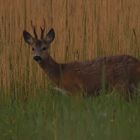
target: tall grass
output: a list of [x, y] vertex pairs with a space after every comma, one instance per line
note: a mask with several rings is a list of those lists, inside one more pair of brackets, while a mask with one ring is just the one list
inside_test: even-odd
[[39, 28], [43, 23], [43, 19], [47, 20], [46, 21], [46, 26], [47, 30], [52, 27], [56, 30], [56, 37], [55, 41], [52, 45], [51, 51], [51, 55], [59, 62], [66, 62], [74, 60], [80, 60], [91, 59], [95, 58], [99, 56], [107, 55], [124, 54], [131, 54], [135, 56], [139, 56], [139, 47], [140, 41], [139, 37], [140, 33], [140, 23], [139, 19], [140, 7], [139, 9], [140, 4], [139, 0], [131, 1], [133, 0], [87, 0], [70, 0], [72, 1], [64, 0], [59, 1], [55, 0], [16, 0], [12, 1], [8, 0], [1, 0], [0, 3], [0, 71], [1, 75], [0, 82], [0, 87], [1, 91], [6, 94], [10, 94], [11, 90], [19, 94], [22, 90], [26, 93], [35, 93], [36, 89], [45, 88], [47, 83], [46, 77], [42, 71], [35, 63], [32, 59], [30, 50], [27, 45], [23, 42], [22, 33], [23, 29], [28, 29], [26, 30], [31, 31], [30, 20], [33, 20], [34, 24], [38, 27], [38, 34], [39, 32]]
[[117, 97], [111, 96], [105, 96], [103, 95], [96, 99], [90, 98], [84, 99], [81, 97], [70, 97], [64, 96], [51, 89], [48, 90], [48, 94], [44, 94], [44, 91], [40, 91], [39, 94], [29, 99], [24, 102], [17, 100], [11, 100], [11, 98], [7, 98], [6, 100], [0, 100], [0, 139], [3, 140], [39, 140], [73, 140], [98, 140], [102, 139], [107, 140], [109, 139], [114, 140], [138, 140], [140, 137], [139, 129], [140, 129], [140, 116], [139, 108], [140, 104], [139, 100], [130, 103], [119, 100]]
[[0, 140], [26, 140], [24, 139], [45, 140], [70, 140], [68, 139], [77, 140], [81, 139], [94, 140], [107, 139], [116, 140], [138, 140], [140, 136], [139, 132], [140, 128], [140, 115], [139, 111], [140, 103], [139, 99], [129, 103], [120, 100], [111, 95], [102, 95], [97, 98], [66, 97], [48, 87], [48, 82], [47, 77], [32, 59], [32, 54], [30, 48], [23, 42], [22, 31], [26, 29], [31, 32], [30, 21], [32, 20], [39, 32], [39, 28], [43, 23], [44, 18], [46, 21], [46, 27], [48, 31], [52, 26], [56, 33], [56, 38], [51, 49], [51, 54], [57, 62], [67, 62], [75, 60], [79, 60], [92, 59], [100, 56], [120, 54], [130, 54], [139, 57], [140, 31], [140, 20], [139, 16], [140, 10], [140, 4], [139, 0], [55, 0], [0, 0]]

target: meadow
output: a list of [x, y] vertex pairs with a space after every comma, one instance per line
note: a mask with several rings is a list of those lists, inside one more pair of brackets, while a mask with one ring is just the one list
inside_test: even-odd
[[69, 139], [76, 140], [104, 139], [121, 140], [138, 140], [140, 137], [140, 97], [129, 103], [120, 99], [114, 94], [103, 94], [96, 98], [69, 97], [62, 95], [59, 91], [54, 91], [47, 77], [37, 64], [32, 59], [32, 53], [28, 46], [23, 42], [22, 31], [26, 29], [31, 32], [32, 31], [30, 21], [32, 20], [39, 32], [40, 25], [43, 25], [43, 20], [46, 19], [46, 30], [48, 30], [52, 27], [55, 29], [56, 37], [54, 42], [51, 48], [50, 53], [56, 61], [62, 63], [77, 60], [84, 61], [88, 59], [93, 59], [102, 56], [106, 56], [122, 54], [130, 54], [140, 59], [139, 47], [140, 43], [140, 20], [139, 16], [140, 10], [140, 0], [58, 0], [13, 0], [0, 0], [0, 83], [0, 140], [25, 140], [32, 139], [39, 140], [43, 139], [56, 140], [62, 139], [69, 140]]

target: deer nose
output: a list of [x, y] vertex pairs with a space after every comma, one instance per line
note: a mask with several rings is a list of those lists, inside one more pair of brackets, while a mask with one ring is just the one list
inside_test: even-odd
[[41, 61], [43, 59], [39, 56], [35, 56], [32, 58], [36, 61]]

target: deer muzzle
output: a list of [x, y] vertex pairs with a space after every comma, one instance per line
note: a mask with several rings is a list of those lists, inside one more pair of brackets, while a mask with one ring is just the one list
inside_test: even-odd
[[39, 56], [34, 56], [33, 59], [38, 62], [42, 60], [43, 59]]

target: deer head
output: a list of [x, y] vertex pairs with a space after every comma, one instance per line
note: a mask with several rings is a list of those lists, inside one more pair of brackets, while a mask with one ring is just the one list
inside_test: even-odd
[[25, 30], [23, 32], [23, 36], [26, 43], [30, 45], [29, 46], [32, 48], [33, 54], [33, 59], [39, 63], [43, 60], [47, 58], [49, 56], [48, 51], [49, 47], [50, 49], [51, 44], [55, 37], [55, 33], [53, 27], [52, 30], [51, 28], [49, 32], [44, 35], [45, 31], [45, 25], [44, 23], [44, 27], [40, 27], [41, 33], [41, 35], [39, 39], [38, 36], [36, 32], [35, 26], [32, 25], [32, 21], [31, 24], [31, 25], [33, 29], [34, 36], [33, 36], [28, 32]]

